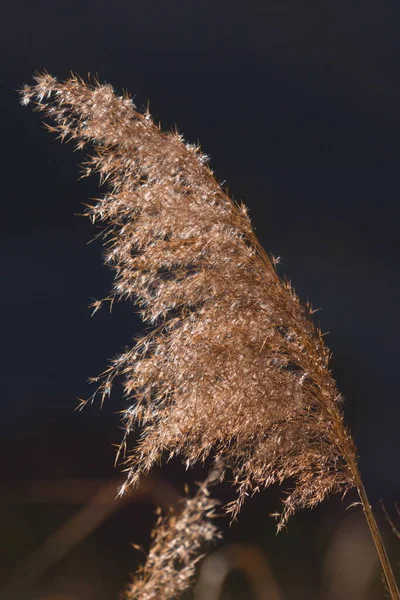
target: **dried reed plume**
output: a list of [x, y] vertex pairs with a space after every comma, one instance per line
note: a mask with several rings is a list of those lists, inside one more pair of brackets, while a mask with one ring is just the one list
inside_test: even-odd
[[329, 369], [330, 354], [319, 331], [310, 321], [311, 307], [302, 305], [289, 284], [279, 279], [274, 265], [256, 239], [245, 207], [235, 204], [220, 187], [199, 148], [185, 142], [177, 132], [163, 133], [147, 113], [139, 113], [127, 95], [117, 97], [110, 85], [87, 84], [75, 75], [62, 84], [46, 73], [35, 77], [36, 85], [23, 87], [22, 103], [34, 102], [55, 124], [47, 127], [64, 139], [74, 140], [80, 149], [91, 143], [94, 153], [83, 168], [85, 176], [98, 171], [102, 182], [108, 181], [108, 193], [87, 211], [93, 221], [105, 222], [106, 262], [113, 266], [116, 276], [114, 296], [132, 299], [138, 304], [143, 320], [153, 326], [149, 334], [138, 341], [133, 348], [116, 358], [105, 372], [99, 390], [103, 399], [109, 395], [114, 377], [123, 374], [125, 395], [131, 404], [124, 414], [126, 434], [120, 448], [125, 451], [128, 433], [140, 426], [141, 440], [129, 453], [127, 485], [133, 485], [163, 458], [180, 455], [188, 467], [212, 454], [221, 469], [231, 472], [238, 494], [227, 510], [236, 518], [246, 495], [289, 478], [292, 488], [284, 499], [279, 529], [298, 508], [313, 507], [330, 494], [357, 487], [393, 597], [400, 597], [358, 472], [354, 442], [343, 424], [341, 398]]
[[190, 584], [195, 572], [196, 563], [202, 558], [200, 553], [204, 545], [216, 539], [220, 535], [212, 521], [216, 502], [208, 497], [207, 486], [201, 486], [195, 496], [182, 502], [181, 512], [174, 508], [169, 516], [162, 517], [160, 513], [157, 522], [152, 534], [153, 542], [145, 564], [134, 576], [132, 584], [128, 586], [124, 599], [129, 600], [137, 599], [144, 600], [159, 600], [180, 597]]

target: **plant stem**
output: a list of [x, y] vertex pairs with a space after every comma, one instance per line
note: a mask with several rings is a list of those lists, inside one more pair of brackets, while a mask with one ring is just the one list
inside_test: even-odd
[[356, 487], [370, 531], [375, 546], [392, 600], [400, 600], [400, 594], [379, 528], [374, 515], [365, 489], [362, 481], [360, 472], [357, 463], [354, 452], [349, 451], [349, 437], [343, 425], [342, 420], [338, 411], [333, 411], [331, 415], [335, 424], [339, 440], [338, 441], [343, 455], [352, 474], [355, 488]]
[[400, 600], [400, 594], [396, 582], [380, 532], [363, 484], [361, 480], [360, 474], [357, 467], [356, 480], [356, 484], [358, 492], [363, 508], [364, 513], [380, 560], [388, 588], [390, 592], [392, 600]]
[[379, 558], [384, 575], [392, 600], [400, 600], [400, 594], [381, 534], [370, 503], [359, 472], [357, 465], [352, 465], [355, 478], [355, 483], [362, 506], [365, 517], [367, 521], [374, 544]]

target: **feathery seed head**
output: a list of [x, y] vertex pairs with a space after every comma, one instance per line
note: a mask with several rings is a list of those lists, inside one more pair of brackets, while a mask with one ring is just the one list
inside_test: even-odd
[[338, 392], [329, 370], [329, 353], [319, 332], [310, 321], [310, 309], [302, 306], [289, 284], [282, 282], [255, 236], [245, 206], [237, 206], [219, 186], [198, 147], [186, 143], [178, 133], [163, 133], [148, 114], [139, 113], [128, 96], [117, 97], [110, 85], [87, 84], [74, 75], [62, 84], [48, 74], [36, 76], [36, 86], [23, 88], [22, 103], [34, 102], [55, 123], [50, 129], [81, 147], [91, 143], [94, 153], [85, 166], [85, 175], [98, 171], [102, 182], [108, 182], [108, 193], [87, 211], [94, 221], [106, 222], [106, 261], [115, 271], [114, 295], [134, 300], [139, 306], [143, 320], [154, 328], [132, 348], [111, 362], [99, 391], [108, 396], [113, 379], [122, 374], [129, 406], [125, 413], [126, 436], [135, 426], [141, 426], [141, 439], [128, 457], [128, 484], [135, 484], [142, 473], [146, 473], [165, 455], [180, 455], [189, 466], [213, 453], [220, 465], [231, 471], [239, 494], [229, 509], [235, 517], [247, 493], [289, 478], [294, 487], [285, 500], [280, 525], [299, 507], [313, 507], [330, 492], [345, 491], [355, 483], [348, 456], [356, 463], [353, 442], [343, 426]]
[[182, 502], [181, 506], [171, 511], [169, 515], [164, 517], [160, 515], [153, 531], [151, 548], [145, 564], [135, 575], [132, 582], [127, 588], [123, 600], [168, 600], [174, 598], [180, 598], [182, 593], [190, 584], [195, 573], [196, 564], [202, 557], [201, 552], [203, 547], [221, 536], [212, 521], [215, 514], [216, 501], [209, 498], [206, 487], [200, 487], [195, 496]]

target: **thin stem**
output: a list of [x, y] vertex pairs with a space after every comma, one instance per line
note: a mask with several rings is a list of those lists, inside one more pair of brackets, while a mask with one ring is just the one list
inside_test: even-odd
[[364, 513], [377, 551], [392, 600], [400, 600], [400, 595], [389, 559], [374, 515], [370, 504], [358, 470], [357, 468], [356, 484], [358, 492], [363, 508]]
[[354, 452], [350, 449], [349, 437], [343, 425], [339, 411], [334, 411], [330, 413], [335, 425], [339, 440], [338, 441], [345, 459], [353, 477], [354, 485], [357, 490], [376, 550], [380, 561], [385, 578], [392, 600], [400, 600], [400, 594], [379, 528], [374, 515], [365, 489], [360, 474]]

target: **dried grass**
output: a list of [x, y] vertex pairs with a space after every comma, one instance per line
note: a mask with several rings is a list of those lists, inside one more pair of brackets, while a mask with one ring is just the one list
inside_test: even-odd
[[[139, 113], [128, 95], [117, 97], [110, 85], [89, 84], [74, 75], [62, 84], [46, 73], [36, 76], [36, 85], [23, 87], [22, 103], [32, 102], [55, 124], [48, 127], [63, 139], [72, 139], [80, 150], [89, 144], [94, 152], [84, 167], [84, 174], [99, 173], [102, 181], [108, 183], [108, 193], [86, 212], [94, 222], [105, 222], [106, 261], [115, 271], [114, 296], [131, 299], [138, 305], [143, 320], [153, 328], [130, 349], [116, 358], [105, 372], [98, 390], [103, 400], [109, 395], [115, 376], [123, 375], [125, 393], [129, 406], [124, 413], [125, 435], [120, 449], [124, 454], [130, 431], [140, 428], [140, 442], [129, 451], [126, 487], [137, 484], [140, 477], [165, 458], [179, 455], [188, 467], [213, 455], [222, 477], [227, 470], [232, 474], [238, 497], [227, 509], [235, 519], [246, 496], [275, 483], [290, 479], [292, 487], [284, 499], [279, 529], [297, 509], [315, 506], [329, 494], [360, 487], [354, 444], [342, 421], [341, 398], [329, 368], [330, 354], [319, 331], [311, 321], [312, 307], [302, 305], [290, 285], [278, 277], [274, 265], [256, 239], [245, 207], [235, 204], [220, 187], [199, 148], [186, 142], [177, 132], [163, 133], [147, 113]], [[164, 582], [155, 596], [146, 590], [151, 589], [155, 570], [163, 571], [162, 560], [169, 560], [170, 549], [163, 559], [159, 547], [170, 526], [176, 527], [180, 520], [160, 523], [150, 561], [127, 598], [171, 598], [182, 588], [169, 573], [170, 587]], [[200, 497], [189, 502], [181, 518], [191, 520]], [[177, 562], [182, 565], [182, 578], [186, 583], [193, 568], [187, 567], [177, 549]], [[198, 537], [212, 537], [206, 518]]]

